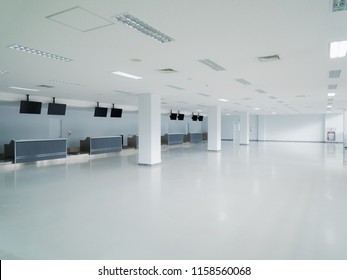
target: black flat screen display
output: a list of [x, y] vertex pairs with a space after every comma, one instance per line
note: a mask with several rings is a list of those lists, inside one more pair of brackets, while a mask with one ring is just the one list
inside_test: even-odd
[[48, 109], [47, 114], [50, 115], [65, 115], [66, 111], [66, 104], [50, 103], [48, 105]]
[[42, 102], [26, 101], [21, 101], [20, 106], [20, 113], [25, 114], [41, 114], [41, 112]]
[[176, 120], [177, 118], [177, 113], [171, 113], [170, 116], [170, 120]]
[[114, 118], [121, 118], [122, 116], [122, 109], [116, 108], [112, 108], [111, 111], [111, 117]]
[[107, 115], [108, 108], [100, 107], [95, 107], [94, 116], [95, 117], [106, 117]]
[[186, 115], [182, 114], [178, 114], [178, 118], [176, 119], [180, 120], [184, 120], [184, 116]]

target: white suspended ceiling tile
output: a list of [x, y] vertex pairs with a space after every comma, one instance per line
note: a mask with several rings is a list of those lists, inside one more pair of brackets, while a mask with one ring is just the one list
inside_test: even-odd
[[112, 21], [108, 20], [97, 15], [81, 7], [77, 6], [72, 8], [47, 16], [47, 18], [54, 21], [82, 32], [86, 32], [89, 31], [108, 26], [114, 24]]

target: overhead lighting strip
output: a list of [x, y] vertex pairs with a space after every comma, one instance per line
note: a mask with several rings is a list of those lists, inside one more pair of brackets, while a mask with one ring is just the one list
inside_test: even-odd
[[40, 56], [51, 59], [65, 62], [69, 62], [73, 60], [72, 59], [61, 56], [43, 51], [35, 49], [28, 47], [22, 46], [17, 44], [13, 44], [13, 45], [8, 46], [8, 48], [31, 54]]
[[133, 16], [128, 13], [124, 13], [122, 14], [117, 16], [111, 17], [114, 19], [128, 26], [129, 27], [137, 30], [143, 34], [148, 36], [162, 43], [167, 43], [173, 41], [174, 39], [167, 35], [159, 31], [153, 27]]
[[130, 74], [118, 71], [115, 71], [111, 73], [114, 74], [125, 77], [137, 80], [139, 80], [143, 78], [141, 77]]
[[13, 89], [27, 91], [36, 92], [40, 91], [37, 89], [23, 88], [22, 87], [10, 86], [9, 88]]
[[217, 71], [222, 71], [227, 70], [213, 61], [209, 59], [202, 59], [198, 61], [208, 66], [214, 70]]
[[345, 56], [346, 56], [347, 50], [347, 41], [338, 41], [336, 42], [331, 42], [330, 45], [330, 58], [332, 59], [337, 58], [341, 58]]

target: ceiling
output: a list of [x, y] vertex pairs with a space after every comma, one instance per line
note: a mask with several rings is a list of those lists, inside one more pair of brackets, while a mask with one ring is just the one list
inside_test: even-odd
[[[97, 101], [102, 106], [111, 107], [113, 103], [124, 110], [137, 110], [138, 94], [151, 93], [161, 96], [163, 110], [180, 110], [187, 113], [199, 111], [205, 114], [208, 106], [220, 105], [224, 114], [245, 111], [255, 114], [321, 114], [327, 112], [328, 92], [335, 92], [336, 96], [331, 100], [332, 112], [340, 112], [347, 107], [347, 58], [329, 59], [329, 42], [347, 40], [347, 11], [332, 12], [332, 0], [253, 0], [249, 1], [241, 0], [170, 0], [59, 0], [2, 0], [0, 12], [0, 102], [9, 103], [23, 99], [29, 93], [31, 99], [48, 102], [55, 96], [58, 103], [64, 102], [71, 106], [95, 106]], [[173, 38], [173, 42], [161, 43], [111, 18], [127, 12]], [[7, 47], [16, 44], [72, 59], [68, 63], [22, 52]], [[215, 71], [198, 60], [209, 59], [223, 67], [225, 71]], [[136, 80], [114, 75], [113, 71], [125, 72], [144, 78]], [[260, 62], [257, 57], [279, 55], [280, 61]], [[342, 70], [340, 78], [329, 78], [329, 70]], [[31, 88], [39, 91], [29, 92], [9, 87]], [[162, 73], [159, 69], [174, 69], [174, 73]], [[251, 84], [245, 85], [236, 80], [242, 78]], [[336, 90], [328, 90], [328, 85], [337, 85]]]

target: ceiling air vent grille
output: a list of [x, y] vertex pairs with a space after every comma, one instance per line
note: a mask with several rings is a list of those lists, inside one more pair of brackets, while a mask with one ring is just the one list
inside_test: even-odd
[[261, 62], [268, 62], [279, 61], [280, 59], [279, 55], [272, 55], [270, 56], [258, 57], [258, 60]]
[[332, 3], [332, 12], [335, 12], [347, 10], [347, 0], [333, 0]]
[[244, 85], [250, 85], [252, 84], [248, 81], [242, 78], [238, 78], [240, 79], [235, 79], [236, 81]]
[[328, 89], [331, 90], [337, 89], [337, 84], [330, 84], [329, 86], [328, 84]]
[[173, 85], [165, 85], [168, 87], [178, 90], [184, 90], [186, 89]]
[[222, 71], [227, 70], [213, 61], [209, 59], [202, 59], [198, 61], [208, 66], [214, 70], [217, 71]]
[[265, 93], [267, 92], [262, 89], [256, 89], [257, 92], [263, 94], [267, 94]]
[[341, 74], [341, 71], [343, 70], [332, 70], [330, 71], [329, 72], [329, 78], [339, 78]]
[[169, 68], [164, 68], [166, 69], [159, 69], [158, 71], [162, 73], [176, 73], [177, 71], [173, 69]]
[[54, 86], [47, 85], [41, 84], [43, 85], [37, 85], [37, 87], [44, 88], [54, 88]]

